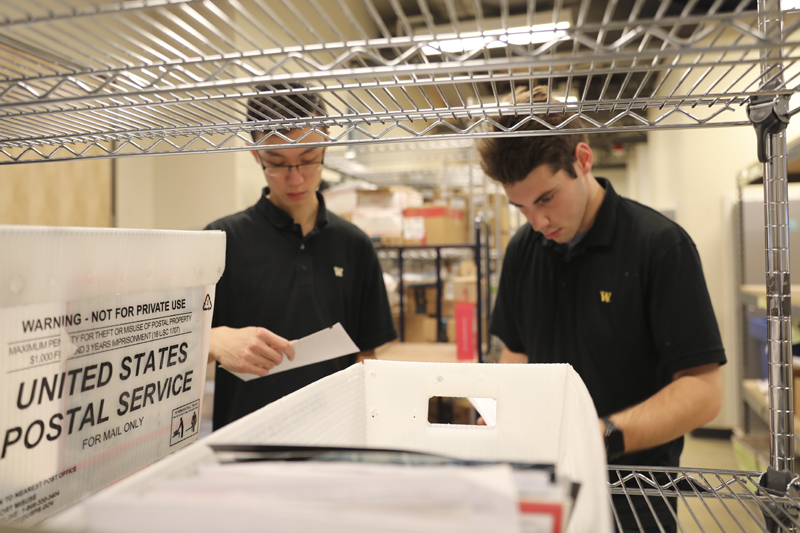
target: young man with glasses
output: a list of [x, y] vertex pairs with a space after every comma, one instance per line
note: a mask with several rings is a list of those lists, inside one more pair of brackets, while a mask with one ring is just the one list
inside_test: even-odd
[[[209, 355], [217, 364], [214, 400], [213, 427], [217, 429], [273, 401], [374, 354], [374, 348], [397, 338], [379, 263], [372, 242], [363, 231], [327, 210], [318, 188], [321, 182], [325, 147], [304, 145], [323, 142], [325, 138], [308, 127], [280, 131], [295, 144], [275, 134], [266, 138], [264, 132], [252, 131], [253, 139], [260, 149], [252, 152], [265, 175], [267, 186], [255, 206], [210, 224], [206, 229], [224, 230], [227, 236], [226, 269], [217, 285]], [[294, 358], [290, 341], [340, 323], [362, 352], [272, 375], [268, 373], [286, 357]], [[296, 92], [250, 98], [248, 102], [248, 120], [259, 121], [324, 115], [324, 103], [315, 92]], [[245, 382], [227, 371], [257, 374], [263, 377]], [[267, 87], [256, 87], [262, 93]]]

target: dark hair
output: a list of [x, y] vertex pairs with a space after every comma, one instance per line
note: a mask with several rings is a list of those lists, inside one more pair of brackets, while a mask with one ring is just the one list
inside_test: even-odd
[[[554, 173], [564, 169], [573, 179], [577, 177], [573, 166], [576, 145], [580, 142], [588, 143], [587, 134], [577, 133], [513, 137], [509, 135], [497, 138], [485, 138], [477, 141], [476, 147], [480, 156], [482, 169], [489, 177], [505, 185], [510, 185], [524, 180], [532, 170], [542, 165], [549, 165]], [[493, 120], [505, 128], [511, 128], [528, 118], [516, 131], [548, 130], [548, 127], [533, 119], [527, 114], [522, 115], [509, 112], [498, 117]], [[525, 85], [517, 88], [513, 96], [509, 94], [505, 101], [525, 104], [547, 101], [547, 86], [536, 86], [530, 92]], [[553, 127], [560, 125], [560, 129], [577, 129], [585, 127], [577, 116], [567, 122], [571, 115], [566, 113], [551, 112], [535, 116]], [[491, 131], [500, 131], [493, 125]]]
[[[289, 92], [282, 94], [273, 94], [279, 91], [284, 90], [308, 88], [305, 85], [293, 82], [287, 82], [275, 86], [263, 84], [256, 85], [255, 89], [259, 94], [248, 99], [247, 104], [246, 120], [254, 122], [260, 121], [317, 117], [327, 115], [324, 102], [319, 93], [306, 91], [302, 92]], [[255, 141], [256, 130], [252, 130], [251, 134]]]

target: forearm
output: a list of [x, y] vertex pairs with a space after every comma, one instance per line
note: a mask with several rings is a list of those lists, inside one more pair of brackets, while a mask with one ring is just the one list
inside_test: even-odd
[[221, 328], [212, 328], [210, 333], [210, 337], [208, 357], [208, 362], [219, 362], [220, 353], [219, 342], [218, 338], [221, 332]]
[[623, 432], [625, 444], [625, 453], [648, 449], [673, 440], [709, 422], [718, 414], [721, 404], [722, 381], [718, 366], [714, 364], [699, 368], [695, 371], [676, 376], [674, 380], [646, 401], [610, 416], [610, 418]]
[[376, 357], [375, 351], [373, 348], [372, 350], [368, 350], [362, 351], [358, 353], [356, 359], [356, 363], [360, 363], [364, 361], [366, 359], [375, 359]]
[[498, 362], [502, 364], [511, 363], [528, 363], [529, 361], [527, 355], [509, 350], [507, 347], [504, 347], [502, 351]]

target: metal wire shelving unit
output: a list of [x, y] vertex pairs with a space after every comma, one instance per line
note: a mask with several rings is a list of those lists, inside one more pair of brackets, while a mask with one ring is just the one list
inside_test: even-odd
[[[767, 224], [767, 290], [769, 322], [771, 461], [774, 470], [791, 474], [773, 493], [757, 487], [760, 473], [659, 469], [669, 483], [656, 482], [653, 469], [638, 468], [611, 487], [611, 493], [698, 502], [722, 504], [722, 510], [710, 511], [717, 524], [738, 505], [759, 529], [736, 519], [740, 531], [799, 529], [794, 471], [788, 233], [784, 123], [798, 110], [789, 108], [789, 98], [800, 88], [800, 14], [781, 10], [777, 0], [614, 0], [606, 2], [583, 0], [39, 0], [5, 0], [0, 3], [0, 164], [171, 154], [250, 150], [252, 128], [295, 144], [308, 140], [287, 138], [286, 131], [300, 126], [322, 135], [328, 145], [374, 145], [410, 141], [468, 142], [481, 137], [520, 134], [498, 126], [492, 117], [513, 112], [535, 122], [550, 111], [568, 111], [583, 119], [587, 133], [620, 134], [662, 129], [757, 125], [760, 160], [764, 163]], [[246, 102], [252, 96], [272, 97], [288, 93], [320, 95], [327, 105], [289, 119], [269, 116], [248, 124]], [[547, 84], [550, 100], [533, 105], [501, 99], [518, 85]], [[557, 134], [566, 124], [550, 127]]]
[[[323, 96], [329, 110], [322, 116], [297, 116], [291, 120], [266, 117], [256, 125], [270, 136], [282, 134], [288, 126], [305, 125], [322, 132], [331, 143], [349, 144], [459, 138], [504, 134], [482, 131], [499, 112], [535, 116], [567, 106], [586, 122], [586, 131], [599, 132], [748, 124], [733, 112], [755, 97], [793, 94], [797, 86], [798, 18], [786, 14], [785, 38], [775, 40], [761, 29], [751, 1], [618, 1], [558, 0], [546, 3], [527, 0], [5, 0], [0, 7], [0, 163], [248, 149], [250, 126], [245, 123], [245, 103], [248, 96], [316, 92]], [[551, 102], [534, 105], [500, 101], [504, 91], [534, 81], [552, 86]], [[783, 62], [767, 75], [786, 80], [774, 86], [762, 83], [762, 50], [783, 51]], [[289, 81], [306, 83], [306, 87], [287, 88]]]

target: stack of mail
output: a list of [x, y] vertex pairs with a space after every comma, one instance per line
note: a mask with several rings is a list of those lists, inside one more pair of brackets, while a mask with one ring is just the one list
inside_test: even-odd
[[311, 462], [249, 462], [202, 467], [194, 476], [163, 481], [136, 495], [118, 495], [88, 504], [89, 530], [113, 533], [171, 533], [178, 531], [209, 532], [234, 531], [238, 533], [270, 531], [319, 532], [395, 532], [512, 533], [520, 531], [517, 496], [512, 470], [509, 465], [461, 466], [446, 465], [420, 466], [315, 461]]

